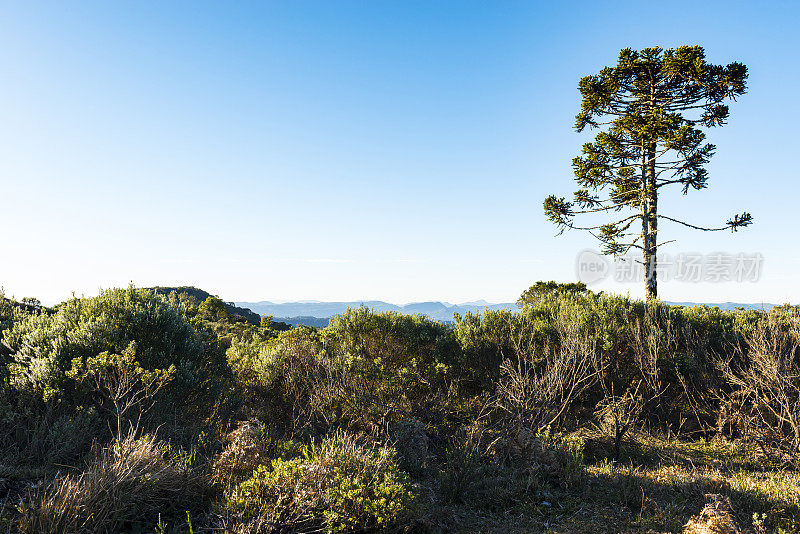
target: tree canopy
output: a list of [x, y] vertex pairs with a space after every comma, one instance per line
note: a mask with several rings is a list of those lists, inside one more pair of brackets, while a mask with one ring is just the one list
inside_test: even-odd
[[581, 282], [571, 283], [560, 283], [553, 281], [546, 282], [544, 281], [538, 281], [523, 292], [516, 303], [518, 306], [531, 305], [535, 304], [540, 298], [548, 294], [559, 293], [585, 294], [588, 290], [585, 284]]

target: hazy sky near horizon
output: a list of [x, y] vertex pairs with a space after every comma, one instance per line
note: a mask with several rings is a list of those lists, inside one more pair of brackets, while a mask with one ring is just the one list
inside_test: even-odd
[[[684, 2], [639, 4], [604, 2], [168, 2], [0, 2], [0, 184], [3, 226], [0, 232], [0, 283], [8, 295], [37, 297], [48, 303], [114, 286], [195, 285], [229, 300], [385, 300], [510, 301], [537, 279], [575, 280], [575, 259], [581, 250], [597, 246], [589, 235], [573, 232], [558, 236], [542, 214], [542, 200], [550, 193], [568, 196], [574, 189], [570, 162], [587, 138], [571, 129], [579, 104], [578, 79], [614, 63], [621, 47], [703, 45], [711, 63], [744, 62], [750, 70], [749, 92], [732, 105], [729, 125], [708, 132], [717, 147], [707, 189], [684, 197], [675, 189], [661, 199], [662, 212], [700, 224], [717, 225], [736, 212], [751, 211], [756, 223], [742, 232], [705, 234], [662, 223], [661, 237], [678, 240], [662, 252], [762, 253], [762, 278], [756, 283], [661, 283], [660, 294], [667, 301], [799, 302], [797, 234], [791, 221], [798, 207], [797, 169], [800, 71], [800, 7], [794, 2]], [[595, 288], [643, 296], [641, 285], [607, 282]]]

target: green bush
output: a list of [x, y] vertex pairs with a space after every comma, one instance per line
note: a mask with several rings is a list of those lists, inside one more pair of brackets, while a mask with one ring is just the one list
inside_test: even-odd
[[75, 410], [38, 413], [29, 407], [21, 407], [6, 403], [0, 407], [0, 445], [0, 464], [7, 467], [20, 466], [41, 467], [55, 464], [72, 465], [78, 458], [89, 450], [94, 440], [99, 436], [104, 436], [108, 428], [95, 407], [79, 407]]
[[486, 441], [486, 429], [481, 425], [474, 423], [468, 426], [457, 429], [448, 436], [439, 472], [436, 475], [440, 495], [445, 503], [456, 503], [493, 508], [507, 504], [517, 498], [528, 484], [526, 475], [510, 467], [504, 462], [495, 460], [489, 453]]
[[491, 389], [493, 384], [499, 376], [500, 367], [504, 359], [514, 353], [514, 334], [518, 329], [518, 315], [506, 310], [487, 310], [481, 315], [468, 312], [462, 317], [456, 313], [455, 319], [454, 332], [463, 353], [461, 371], [463, 375], [475, 389]]
[[415, 497], [406, 474], [397, 467], [394, 449], [365, 445], [348, 435], [339, 433], [305, 449], [303, 457], [289, 460], [275, 459], [270, 466], [260, 466], [253, 474], [251, 478], [236, 486], [228, 496], [228, 509], [238, 515], [239, 532], [251, 532], [294, 531], [318, 526], [330, 533], [386, 529], [409, 519], [406, 515], [412, 507]]
[[281, 332], [274, 338], [263, 341], [246, 340], [234, 342], [227, 352], [229, 361], [250, 417], [255, 417], [268, 422], [273, 429], [288, 433], [307, 432], [311, 434], [324, 433], [341, 418], [341, 407], [336, 405], [337, 396], [333, 390], [333, 364], [325, 352], [319, 333], [311, 327], [300, 327]]
[[122, 353], [132, 342], [136, 342], [138, 359], [144, 369], [164, 369], [175, 364], [177, 378], [185, 388], [199, 385], [203, 372], [210, 364], [203, 359], [207, 355], [201, 338], [186, 318], [161, 297], [148, 290], [130, 289], [115, 289], [103, 291], [98, 297], [69, 300], [58, 306], [54, 314], [43, 313], [28, 317], [18, 322], [7, 332], [5, 343], [13, 351], [12, 382], [17, 390], [33, 393], [45, 399], [64, 393], [66, 374], [75, 358], [85, 359], [103, 352]]
[[344, 402], [344, 417], [349, 420], [381, 425], [413, 415], [425, 419], [431, 416], [431, 409], [442, 409], [450, 392], [460, 360], [460, 349], [451, 327], [421, 315], [411, 316], [393, 312], [375, 312], [362, 305], [332, 319], [330, 325], [321, 332], [332, 369], [339, 380], [337, 387], [341, 392]]
[[293, 328], [265, 341], [244, 340], [233, 343], [226, 354], [249, 406], [258, 418], [272, 422], [280, 421], [295, 432], [302, 429], [322, 434], [335, 427], [359, 428], [370, 432], [411, 416], [423, 419], [439, 416], [453, 397], [461, 352], [450, 326], [419, 316], [374, 312], [362, 306], [333, 319], [330, 325], [320, 331], [307, 327]]
[[728, 387], [716, 363], [722, 354], [742, 354], [745, 332], [760, 318], [760, 312], [749, 310], [724, 311], [706, 306], [687, 308], [659, 303], [647, 303], [616, 295], [568, 292], [555, 292], [542, 295], [516, 313], [489, 310], [480, 316], [470, 314], [456, 318], [455, 332], [464, 354], [464, 368], [475, 370], [475, 382], [480, 384], [479, 391], [494, 393], [501, 378], [504, 360], [515, 360], [524, 355], [531, 373], [540, 374], [549, 354], [560, 349], [562, 343], [578, 337], [591, 341], [600, 379], [573, 401], [563, 418], [572, 420], [579, 425], [589, 421], [598, 403], [613, 392], [617, 396], [636, 390], [643, 404], [642, 417], [652, 424], [678, 431], [684, 427], [696, 430], [713, 428], [719, 407], [718, 402]]
[[[210, 418], [220, 417], [216, 410], [227, 401], [230, 375], [224, 356], [212, 332], [195, 329], [181, 311], [151, 291], [131, 288], [104, 291], [94, 298], [74, 298], [59, 305], [54, 309], [20, 316], [4, 334], [3, 341], [10, 353], [8, 386], [2, 399], [0, 427], [0, 443], [6, 451], [19, 450], [22, 458], [58, 460], [64, 456], [55, 436], [46, 435], [67, 427], [72, 435], [69, 455], [81, 454], [75, 436], [90, 436], [81, 443], [89, 445], [91, 437], [106, 438], [108, 428], [118, 426], [109, 419], [108, 398], [104, 400], [85, 388], [86, 382], [76, 373], [71, 378], [67, 372], [97, 360], [99, 354], [124, 354], [132, 343], [136, 348], [136, 367], [145, 373], [169, 371], [172, 381], [158, 393], [150, 421], [152, 429], [165, 421], [171, 424], [165, 431], [187, 425], [203, 426]], [[101, 410], [92, 412], [86, 410], [94, 406]]]
[[[2, 343], [3, 339], [4, 331], [8, 329], [13, 325], [15, 313], [14, 312], [14, 308], [11, 303], [5, 296], [4, 290], [0, 286], [0, 356], [4, 356], [4, 348]], [[6, 364], [4, 360], [2, 364]]]

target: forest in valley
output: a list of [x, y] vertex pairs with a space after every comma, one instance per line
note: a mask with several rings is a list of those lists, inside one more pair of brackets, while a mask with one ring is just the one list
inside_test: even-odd
[[111, 289], [44, 308], [34, 299], [0, 298], [0, 527], [7, 532], [77, 533], [90, 532], [677, 532], [795, 532], [800, 522], [800, 307], [782, 306], [766, 311], [673, 306], [588, 291], [582, 284], [539, 283], [521, 295], [519, 309], [455, 316], [452, 323], [360, 307], [334, 317], [326, 328], [294, 327], [251, 315], [192, 288]]

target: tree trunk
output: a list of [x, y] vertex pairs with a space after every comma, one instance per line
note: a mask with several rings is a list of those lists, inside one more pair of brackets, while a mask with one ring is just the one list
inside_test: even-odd
[[642, 189], [642, 203], [641, 207], [642, 215], [642, 220], [643, 256], [642, 261], [644, 274], [645, 292], [647, 300], [651, 300], [650, 285], [648, 274], [652, 260], [651, 253], [651, 239], [649, 209], [649, 201], [650, 197], [649, 193], [648, 166], [648, 152], [643, 145], [641, 149], [642, 155], [641, 171]]
[[655, 166], [656, 143], [650, 143], [648, 147], [648, 161], [647, 168], [648, 180], [647, 197], [648, 195], [647, 215], [649, 235], [649, 262], [646, 266], [646, 296], [648, 301], [657, 299], [657, 214], [658, 192], [657, 188]]

